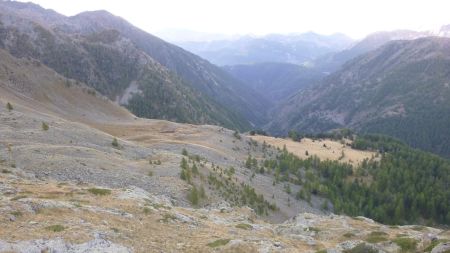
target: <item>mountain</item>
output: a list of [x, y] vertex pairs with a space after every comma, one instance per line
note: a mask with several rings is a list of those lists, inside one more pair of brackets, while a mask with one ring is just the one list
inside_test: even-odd
[[450, 25], [444, 25], [444, 27], [443, 25], [437, 34], [438, 35], [444, 37], [450, 37]]
[[126, 21], [107, 12], [103, 11], [85, 12], [70, 18], [71, 22], [77, 24], [69, 28], [61, 27], [67, 31], [84, 34], [106, 29], [113, 29], [118, 31], [131, 41], [139, 48], [187, 82], [191, 86], [199, 91], [203, 94], [210, 97], [223, 106], [238, 112], [254, 124], [260, 124], [263, 120], [267, 102], [252, 90], [248, 89], [230, 75], [218, 67], [211, 64], [207, 61], [187, 51], [166, 42], [131, 25]]
[[408, 30], [396, 30], [392, 31], [386, 31], [378, 32], [368, 35], [367, 37], [348, 48], [338, 52], [333, 52], [318, 58], [314, 61], [313, 65], [319, 70], [324, 72], [331, 73], [339, 69], [343, 64], [352, 59], [358, 56], [368, 52], [374, 50], [383, 45], [391, 41], [396, 40], [411, 40], [432, 35], [430, 32], [420, 32]]
[[100, 121], [130, 121], [135, 119], [136, 117], [124, 108], [119, 106], [86, 85], [72, 79], [68, 79], [58, 74], [38, 61], [33, 59], [17, 59], [4, 50], [0, 49], [0, 98], [4, 103], [8, 102], [13, 105], [14, 110], [20, 110], [24, 108], [31, 110], [33, 114], [45, 117], [49, 115], [56, 115], [60, 117], [82, 122], [93, 120]]
[[273, 112], [273, 120], [268, 127], [274, 133], [285, 133], [291, 129], [296, 129], [302, 132], [321, 132], [336, 128], [349, 127], [364, 132], [381, 133], [393, 136], [405, 141], [415, 147], [434, 152], [446, 156], [450, 155], [450, 127], [450, 67], [450, 38], [429, 37], [407, 41], [394, 41], [376, 50], [360, 56], [344, 65], [341, 70], [328, 76], [320, 84], [298, 93]]
[[256, 63], [256, 64], [225, 66], [223, 68], [235, 77], [258, 92], [268, 100], [275, 104], [279, 103], [298, 91], [311, 85], [325, 76], [323, 74], [314, 70], [314, 69], [288, 63]]
[[218, 40], [224, 40], [233, 39], [239, 36], [237, 35], [229, 35], [217, 33], [199, 32], [186, 29], [164, 29], [154, 33], [155, 35], [164, 40], [175, 44], [179, 42], [200, 42]]
[[[392, 139], [375, 136], [353, 136], [355, 140], [343, 139], [303, 139], [299, 141], [262, 136], [249, 136], [218, 126], [184, 124], [161, 120], [139, 118], [82, 82], [64, 77], [38, 60], [27, 57], [16, 58], [5, 50], [0, 49], [0, 218], [0, 252], [158, 252], [162, 251], [179, 252], [324, 252], [446, 252], [450, 235], [445, 226], [450, 224], [449, 197], [450, 161], [422, 151], [412, 149]], [[402, 226], [406, 224], [429, 224], [440, 228], [417, 225]]]
[[133, 26], [124, 20], [104, 11], [89, 12], [70, 17], [64, 16], [30, 3], [8, 2], [1, 2], [1, 37], [0, 46], [18, 57], [31, 57], [39, 60], [63, 75], [86, 83], [108, 97], [123, 103], [140, 116], [162, 118], [185, 122], [219, 124], [235, 128], [244, 129], [250, 126], [249, 120], [255, 123], [259, 123], [264, 114], [265, 101], [221, 69], [194, 55], [180, 48], [165, 42]]
[[227, 65], [249, 64], [267, 62], [281, 62], [299, 64], [303, 64], [309, 62], [318, 57], [328, 53], [342, 50], [351, 44], [352, 40], [343, 34], [321, 35], [310, 32], [309, 33], [284, 35], [278, 34], [273, 34], [260, 37], [244, 36], [234, 40], [221, 40], [198, 42], [178, 42], [177, 44], [186, 49], [220, 66]]

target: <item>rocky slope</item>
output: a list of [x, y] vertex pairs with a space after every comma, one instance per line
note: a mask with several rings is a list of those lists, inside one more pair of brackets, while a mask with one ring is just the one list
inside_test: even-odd
[[108, 190], [103, 189], [105, 193], [97, 194], [93, 185], [84, 184], [62, 183], [50, 180], [24, 179], [21, 171], [14, 169], [7, 173], [0, 174], [0, 208], [2, 227], [0, 231], [0, 252], [94, 252], [269, 252], [411, 252], [435, 249], [431, 252], [445, 252], [450, 246], [443, 243], [450, 239], [449, 231], [434, 228], [415, 226], [386, 226], [362, 217], [353, 218], [333, 215], [327, 216], [303, 213], [281, 224], [271, 224], [259, 220], [250, 208], [231, 208], [226, 205], [197, 209], [174, 206], [169, 198], [159, 195], [155, 195], [136, 187], [120, 188]]
[[[181, 205], [188, 205], [186, 194], [191, 185], [180, 179], [180, 164], [183, 158], [188, 159], [191, 168], [195, 163], [200, 173], [193, 178], [198, 187], [205, 187], [208, 183], [206, 179], [211, 173], [216, 176], [217, 182], [233, 178], [235, 183], [225, 188], [206, 190], [209, 197], [202, 204], [211, 204], [219, 202], [232, 193], [242, 193], [243, 187], [240, 183], [244, 183], [275, 205], [279, 207], [280, 211], [268, 213], [267, 219], [282, 220], [291, 217], [300, 211], [323, 213], [319, 210], [320, 198], [314, 199], [311, 204], [301, 200], [286, 201], [290, 197], [283, 189], [283, 185], [272, 185], [272, 175], [255, 175], [243, 166], [248, 154], [258, 158], [275, 156], [278, 150], [252, 142], [248, 137], [235, 134], [230, 130], [215, 126], [205, 126], [185, 125], [164, 121], [139, 119], [127, 111], [111, 102], [106, 98], [94, 93], [85, 85], [65, 78], [33, 60], [17, 59], [2, 51], [0, 79], [1, 101], [3, 105], [1, 109], [1, 160], [5, 165], [17, 167], [40, 178], [50, 177], [58, 180], [88, 182], [110, 187], [123, 187], [127, 185], [134, 185], [155, 192], [165, 193], [178, 200]], [[234, 174], [226, 177], [221, 174], [228, 169], [234, 167]], [[182, 149], [186, 149], [190, 158], [181, 154]], [[117, 145], [111, 144], [115, 137], [119, 140]], [[8, 102], [13, 109], [5, 108]], [[274, 193], [278, 197], [270, 201]]]
[[446, 156], [450, 155], [450, 150], [448, 145], [450, 134], [448, 130], [450, 111], [450, 89], [448, 84], [450, 79], [448, 70], [450, 40], [446, 38], [431, 37], [408, 41], [396, 41], [364, 55], [348, 63], [339, 71], [329, 76], [320, 84], [297, 94], [275, 111], [273, 120], [270, 126], [271, 130], [277, 132], [286, 132], [293, 128], [305, 132], [319, 132], [341, 127], [349, 127], [365, 132], [373, 132], [382, 133], [399, 138], [414, 146]]

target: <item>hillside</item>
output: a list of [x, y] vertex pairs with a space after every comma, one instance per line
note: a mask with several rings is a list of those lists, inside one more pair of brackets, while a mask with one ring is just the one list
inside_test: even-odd
[[244, 86], [236, 79], [218, 67], [199, 57], [174, 45], [168, 43], [133, 26], [121, 18], [104, 11], [96, 11], [92, 12], [85, 12], [69, 18], [72, 26], [68, 27], [65, 25], [57, 28], [70, 33], [75, 33], [88, 34], [101, 31], [106, 29], [114, 29], [134, 43], [138, 48], [146, 53], [161, 64], [176, 74], [181, 78], [189, 85], [198, 91], [214, 100], [217, 103], [238, 113], [254, 124], [260, 124], [264, 119], [267, 102], [251, 89]]
[[314, 62], [314, 66], [319, 70], [324, 72], [331, 73], [337, 70], [347, 62], [361, 55], [376, 49], [391, 41], [398, 40], [410, 40], [433, 35], [429, 32], [420, 32], [408, 30], [396, 30], [392, 31], [387, 31], [377, 32], [369, 35], [362, 40], [356, 43], [350, 47], [338, 52], [331, 53], [326, 55], [322, 57], [317, 58]]
[[257, 91], [268, 100], [275, 104], [279, 103], [298, 91], [311, 85], [319, 81], [324, 75], [312, 69], [293, 64], [285, 63], [260, 63], [256, 64], [225, 66], [223, 68], [235, 77], [253, 89]]
[[[263, 98], [259, 99], [237, 81], [223, 71], [196, 56], [163, 41], [134, 27], [122, 19], [105, 12], [91, 12], [72, 17], [64, 16], [30, 3], [0, 2], [1, 18], [1, 31], [0, 46], [17, 57], [31, 57], [39, 60], [46, 65], [54, 69], [60, 74], [87, 84], [108, 97], [128, 106], [134, 112], [142, 117], [168, 119], [182, 122], [219, 124], [233, 128], [244, 129], [250, 126], [249, 120], [258, 123], [264, 112], [258, 113], [260, 108], [263, 112]], [[159, 91], [150, 93], [150, 89]], [[251, 108], [247, 112], [242, 108]]]
[[[216, 205], [226, 200], [234, 206], [241, 206], [246, 198], [252, 199], [252, 204], [248, 204], [258, 211], [266, 220], [279, 221], [292, 217], [301, 211], [321, 214], [320, 206], [321, 198], [314, 198], [309, 204], [302, 200], [288, 200], [289, 196], [283, 189], [283, 185], [272, 185], [272, 175], [255, 174], [243, 167], [249, 153], [258, 158], [275, 156], [277, 150], [259, 145], [248, 138], [218, 126], [205, 125], [201, 126], [175, 123], [167, 121], [140, 119], [97, 93], [84, 84], [62, 77], [35, 60], [17, 59], [1, 50], [0, 90], [1, 112], [2, 125], [0, 129], [0, 160], [2, 165], [18, 168], [25, 173], [31, 173], [40, 178], [51, 178], [62, 181], [77, 181], [95, 184], [105, 187], [121, 187], [133, 185], [155, 193], [165, 194], [181, 205], [189, 205], [186, 195], [188, 190], [194, 185], [205, 189], [208, 198], [201, 201], [201, 205]], [[189, 183], [180, 179], [180, 165], [185, 158], [189, 163]], [[205, 188], [213, 181], [218, 184], [217, 188]], [[242, 194], [243, 198], [235, 199], [230, 197]], [[233, 183], [224, 185], [222, 181], [232, 180]], [[267, 209], [274, 206], [281, 209], [275, 211]], [[190, 155], [182, 156], [184, 148]], [[232, 174], [228, 174], [231, 167], [235, 170]], [[277, 195], [277, 199], [271, 200], [273, 194]], [[116, 137], [117, 143], [112, 143]], [[12, 109], [7, 108], [9, 103]]]
[[236, 39], [207, 41], [179, 42], [177, 44], [186, 49], [220, 66], [229, 65], [254, 64], [268, 62], [277, 62], [297, 64], [304, 64], [328, 53], [340, 51], [344, 49], [352, 43], [353, 40], [342, 34], [324, 35], [308, 32], [309, 33], [281, 35], [283, 34], [271, 34], [264, 36], [257, 37], [251, 36], [243, 36]]
[[[330, 214], [336, 199], [316, 190], [318, 172], [322, 173], [323, 167], [311, 169], [306, 159], [304, 167], [294, 166], [288, 171], [300, 173], [291, 175], [292, 181], [286, 180], [284, 169], [290, 154], [265, 142], [254, 141], [250, 137], [218, 126], [181, 124], [167, 121], [138, 118], [84, 84], [64, 77], [33, 59], [18, 59], [0, 50], [0, 184], [0, 209], [2, 228], [0, 232], [0, 252], [27, 252], [57, 251], [66, 252], [142, 252], [167, 250], [186, 252], [255, 252], [267, 251], [312, 252], [326, 249], [342, 252], [349, 250], [378, 250], [386, 252], [401, 252], [412, 249], [422, 251], [427, 248], [444, 247], [450, 236], [447, 230], [421, 226], [388, 226], [363, 217], [352, 217]], [[336, 167], [330, 167], [330, 173], [345, 172], [348, 165], [337, 160]], [[357, 141], [355, 148], [368, 149], [377, 147], [371, 142]], [[352, 212], [343, 207], [350, 206], [348, 197], [338, 206], [341, 213]], [[324, 175], [321, 187], [332, 187], [331, 181]], [[301, 186], [294, 177], [304, 173], [306, 179]], [[441, 191], [441, 184], [427, 184], [432, 191]], [[446, 164], [436, 164], [436, 171], [440, 174]], [[440, 201], [440, 195], [433, 192], [433, 201]], [[297, 193], [307, 191], [304, 199]], [[346, 147], [346, 151], [363, 153]], [[321, 166], [325, 161], [312, 163]]]
[[450, 62], [450, 39], [434, 37], [407, 41], [395, 41], [379, 49], [366, 54], [348, 63], [339, 71], [327, 77], [321, 84], [299, 93], [274, 111], [274, 119], [269, 127], [273, 132], [284, 133], [291, 129], [295, 129], [301, 132], [320, 132], [342, 127], [348, 127], [356, 129], [362, 132], [382, 133], [399, 138], [413, 146], [427, 150], [446, 156], [450, 154], [449, 138], [450, 134], [448, 126], [450, 117], [450, 88], [448, 84], [450, 77], [448, 69]]

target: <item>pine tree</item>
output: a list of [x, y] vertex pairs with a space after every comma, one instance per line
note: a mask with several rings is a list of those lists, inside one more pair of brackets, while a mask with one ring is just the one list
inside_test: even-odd
[[114, 138], [111, 144], [112, 144], [112, 146], [117, 148], [118, 146], [119, 148], [119, 144], [117, 138]]
[[188, 195], [188, 199], [191, 203], [191, 204], [195, 206], [198, 205], [199, 201], [199, 193], [196, 187], [194, 186], [193, 186], [190, 191]]
[[180, 166], [183, 170], [187, 170], [188, 168], [188, 164], [185, 158], [183, 157], [181, 161], [181, 165]]
[[195, 174], [199, 174], [199, 172], [198, 168], [195, 163], [194, 163], [192, 167], [192, 173]]
[[42, 123], [42, 130], [45, 131], [49, 130], [49, 127], [47, 123], [43, 122]]
[[252, 165], [252, 160], [251, 155], [249, 155], [246, 161], [245, 166], [246, 168], [251, 169]]
[[186, 181], [187, 180], [185, 170], [181, 170], [180, 177], [182, 180]]
[[12, 111], [13, 109], [13, 107], [9, 101], [6, 106], [6, 108], [9, 110], [7, 111]]

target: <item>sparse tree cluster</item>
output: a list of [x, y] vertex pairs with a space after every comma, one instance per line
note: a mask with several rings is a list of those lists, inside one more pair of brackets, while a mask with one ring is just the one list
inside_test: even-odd
[[301, 159], [284, 150], [274, 160], [267, 160], [263, 162], [265, 168], [273, 172], [277, 181], [282, 181], [301, 185], [301, 190], [296, 193], [296, 198], [310, 201], [312, 195], [322, 196], [330, 200], [322, 205], [322, 209], [329, 210], [333, 208], [336, 212], [340, 212], [354, 216], [361, 215], [372, 218], [383, 223], [394, 224], [412, 223], [424, 220], [431, 224], [450, 224], [450, 188], [448, 184], [450, 180], [450, 162], [446, 160], [424, 152], [412, 149], [398, 141], [387, 137], [371, 135], [357, 138], [352, 145], [356, 148], [375, 150], [382, 153], [381, 160], [364, 160], [361, 165], [355, 168], [351, 165], [337, 161], [322, 161], [315, 156], [310, 156], [306, 159]]

